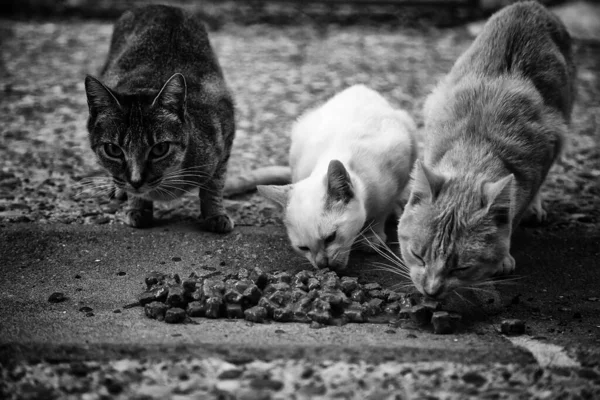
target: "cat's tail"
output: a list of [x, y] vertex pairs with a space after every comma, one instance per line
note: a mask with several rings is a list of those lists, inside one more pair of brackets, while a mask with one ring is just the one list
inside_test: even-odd
[[228, 197], [255, 190], [258, 185], [283, 185], [291, 183], [291, 168], [288, 166], [268, 166], [255, 169], [241, 175], [235, 176], [227, 177], [224, 189], [224, 197]]

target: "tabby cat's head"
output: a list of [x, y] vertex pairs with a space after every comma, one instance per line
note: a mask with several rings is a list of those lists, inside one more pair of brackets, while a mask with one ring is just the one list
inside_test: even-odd
[[96, 154], [100, 163], [111, 175], [116, 186], [134, 196], [152, 200], [171, 200], [180, 195], [181, 186], [176, 172], [181, 170], [188, 139], [184, 129], [185, 124], [186, 83], [183, 75], [177, 73], [168, 80], [159, 92], [149, 90], [141, 93], [120, 93], [110, 89], [98, 80], [90, 76], [86, 76], [85, 85], [89, 109], [88, 131], [92, 149]]
[[512, 218], [511, 202], [514, 176], [510, 175], [495, 182], [486, 182], [476, 181], [474, 177], [445, 177], [434, 173], [425, 167], [421, 162], [417, 162], [413, 171], [411, 194], [398, 226], [398, 234], [403, 259], [410, 268], [411, 279], [420, 292], [432, 298], [443, 298], [454, 290], [463, 287], [474, 287], [490, 279], [502, 270], [503, 262], [514, 262], [509, 252]]
[[315, 268], [329, 268], [333, 270], [343, 270], [347, 265], [351, 247], [365, 222], [366, 216], [364, 205], [356, 195], [354, 186], [350, 176], [342, 163], [337, 160], [333, 160], [329, 163], [327, 175], [323, 177], [310, 177], [290, 185], [280, 186], [259, 186], [258, 190], [263, 196], [281, 206], [285, 212], [284, 221], [291, 244], [295, 251], [308, 259]]

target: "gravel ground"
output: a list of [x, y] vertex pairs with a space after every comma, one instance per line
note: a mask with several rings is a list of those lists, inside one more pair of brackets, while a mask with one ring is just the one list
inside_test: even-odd
[[325, 361], [317, 364], [299, 360], [254, 361], [238, 365], [215, 358], [175, 361], [141, 361], [125, 359], [102, 363], [96, 362], [22, 365], [11, 368], [0, 368], [0, 395], [4, 389], [8, 399], [50, 399], [54, 398], [95, 400], [100, 399], [241, 399], [256, 400], [279, 399], [441, 399], [549, 399], [566, 398], [591, 399], [600, 397], [600, 376], [597, 369], [588, 368], [570, 369], [544, 369], [534, 365], [468, 365], [446, 362], [401, 363], [391, 362], [376, 365], [363, 362]]
[[[448, 71], [459, 54], [467, 48], [472, 39], [465, 28], [415, 30], [389, 27], [324, 25], [309, 23], [295, 26], [239, 25], [228, 24], [212, 32], [212, 40], [236, 99], [238, 128], [229, 170], [231, 175], [262, 166], [287, 163], [289, 125], [301, 112], [352, 84], [364, 83], [379, 91], [396, 106], [407, 108], [422, 127], [421, 107], [425, 97], [439, 78]], [[81, 181], [102, 174], [87, 143], [85, 125], [87, 110], [83, 84], [84, 74], [97, 72], [107, 53], [112, 27], [109, 23], [72, 21], [45, 23], [1, 20], [0, 109], [0, 222], [79, 223], [115, 223], [121, 219], [120, 203], [81, 190]], [[574, 113], [572, 134], [563, 162], [553, 168], [543, 192], [548, 200], [551, 229], [562, 229], [567, 226], [596, 227], [600, 224], [600, 80], [600, 47], [599, 43], [576, 41], [579, 95]], [[226, 206], [239, 225], [262, 225], [278, 222], [273, 208], [255, 193], [226, 200]], [[171, 204], [161, 205], [157, 211], [157, 218], [177, 220], [194, 218], [197, 214], [197, 198], [190, 196]]]

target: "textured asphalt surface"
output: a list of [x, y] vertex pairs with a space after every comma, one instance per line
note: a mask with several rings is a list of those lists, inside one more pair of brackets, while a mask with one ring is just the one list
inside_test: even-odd
[[[424, 393], [442, 393], [439, 398], [460, 398], [501, 393], [503, 398], [542, 396], [547, 391], [569, 395], [600, 394], [600, 298], [599, 234], [580, 235], [572, 231], [550, 236], [539, 229], [520, 230], [513, 244], [520, 277], [514, 285], [499, 288], [501, 303], [460, 331], [450, 335], [435, 335], [428, 329], [406, 329], [380, 324], [356, 324], [312, 330], [307, 324], [286, 323], [252, 324], [243, 321], [196, 319], [197, 324], [171, 325], [145, 318], [142, 308], [125, 308], [144, 287], [144, 275], [153, 270], [184, 275], [194, 271], [200, 274], [224, 275], [241, 267], [259, 266], [267, 270], [284, 269], [293, 272], [302, 269], [304, 262], [290, 250], [282, 227], [241, 227], [225, 237], [202, 232], [194, 224], [167, 224], [147, 230], [136, 230], [123, 226], [7, 224], [0, 228], [0, 321], [0, 357], [7, 395], [44, 393], [64, 398], [74, 389], [63, 382], [65, 374], [79, 385], [75, 395], [107, 391], [106, 376], [113, 376], [125, 362], [137, 378], [120, 378], [120, 398], [129, 398], [149, 392], [148, 385], [162, 388], [157, 398], [175, 398], [181, 381], [161, 381], [147, 371], [188, 371], [191, 375], [201, 368], [206, 372], [195, 377], [201, 387], [188, 388], [187, 394], [216, 399], [221, 392], [238, 397], [263, 395], [267, 398], [289, 398], [297, 386], [317, 384], [291, 373], [301, 367], [317, 371], [312, 379], [322, 382], [332, 367], [350, 389], [355, 373], [369, 384], [353, 389], [354, 398], [367, 398], [379, 384], [381, 368], [426, 370], [416, 386], [403, 374], [393, 376], [402, 391], [394, 385], [380, 392], [387, 395], [402, 393], [415, 399]], [[356, 253], [349, 274], [388, 285], [399, 282], [391, 275], [383, 275], [367, 267], [374, 257]], [[521, 318], [527, 323], [526, 335], [510, 338], [499, 333], [499, 323], [506, 318]], [[478, 385], [454, 384], [447, 371], [454, 371], [468, 381], [474, 371], [488, 383]], [[277, 384], [262, 388], [250, 371], [258, 364]], [[56, 305], [47, 301], [52, 292], [63, 292], [69, 299]], [[521, 380], [511, 386], [504, 377], [507, 368]], [[322, 398], [330, 398], [337, 391], [328, 381]], [[226, 382], [218, 375], [229, 368], [238, 369]], [[83, 364], [87, 368], [83, 378], [72, 370]], [[63, 378], [46, 383], [48, 371]], [[92, 315], [78, 310], [90, 306]], [[193, 370], [189, 360], [202, 364]]]

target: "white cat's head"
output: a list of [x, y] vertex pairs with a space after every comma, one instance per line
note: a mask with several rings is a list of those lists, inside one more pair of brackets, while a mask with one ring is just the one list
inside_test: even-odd
[[364, 204], [356, 194], [356, 189], [348, 172], [340, 161], [332, 160], [329, 164], [327, 174], [322, 177], [312, 176], [293, 184], [282, 186], [258, 186], [259, 193], [284, 209], [284, 221], [291, 244], [294, 250], [308, 259], [315, 268], [328, 268], [339, 271], [346, 267], [352, 245], [364, 224], [366, 217]]
[[421, 293], [434, 298], [443, 298], [458, 288], [475, 287], [514, 265], [514, 260], [509, 253], [513, 211], [511, 206], [514, 176], [509, 175], [495, 182], [482, 182], [469, 175], [458, 178], [450, 178], [439, 175], [417, 162], [413, 170], [413, 177], [410, 197], [398, 225], [398, 236], [404, 261], [409, 268], [412, 281]]

